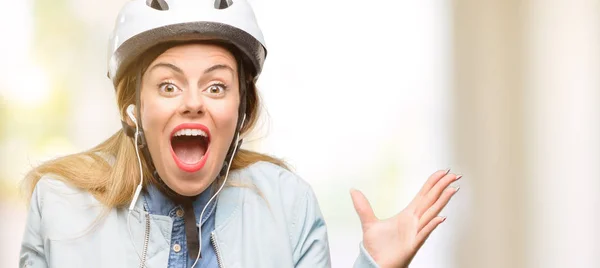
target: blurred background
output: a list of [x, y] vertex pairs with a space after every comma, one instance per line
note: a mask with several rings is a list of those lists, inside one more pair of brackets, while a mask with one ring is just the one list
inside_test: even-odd
[[[320, 0], [286, 1], [251, 0], [265, 35], [270, 52], [259, 85], [265, 108], [260, 126], [244, 146], [286, 159], [297, 173], [313, 186], [328, 225], [333, 267], [352, 267], [362, 232], [347, 191], [353, 187], [364, 191], [379, 217], [390, 217], [404, 208], [432, 171], [448, 168], [464, 176], [459, 193], [442, 213], [449, 219], [440, 225], [416, 257], [411, 267], [600, 267], [600, 0], [476, 0], [326, 1]], [[112, 85], [106, 77], [107, 41], [119, 9], [127, 0], [83, 1], [75, 0], [3, 0], [0, 19], [0, 267], [16, 267], [26, 215], [25, 199], [19, 195], [18, 183], [29, 169], [45, 160], [91, 148], [121, 128]]]

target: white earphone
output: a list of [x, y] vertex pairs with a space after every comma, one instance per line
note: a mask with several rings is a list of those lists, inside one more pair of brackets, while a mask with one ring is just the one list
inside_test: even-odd
[[136, 154], [139, 166], [140, 176], [140, 181], [136, 189], [134, 196], [130, 205], [129, 208], [130, 212], [132, 210], [137, 200], [142, 189], [143, 179], [143, 173], [141, 159], [139, 153], [139, 149], [137, 145], [138, 144], [139, 132], [139, 126], [137, 122], [136, 118], [134, 114], [135, 106], [134, 104], [131, 104], [127, 107], [126, 112], [129, 117], [133, 122], [135, 125], [135, 129], [134, 138]]
[[133, 122], [136, 126], [137, 129], [137, 121], [134, 114], [135, 106], [134, 104], [131, 104], [127, 107], [126, 112], [129, 117]]

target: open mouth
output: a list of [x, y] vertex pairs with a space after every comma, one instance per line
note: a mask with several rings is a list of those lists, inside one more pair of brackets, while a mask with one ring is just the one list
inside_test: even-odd
[[180, 169], [189, 172], [195, 172], [200, 170], [204, 165], [208, 156], [209, 151], [210, 137], [209, 131], [206, 126], [199, 124], [183, 124], [176, 127], [172, 132], [170, 140], [172, 156]]

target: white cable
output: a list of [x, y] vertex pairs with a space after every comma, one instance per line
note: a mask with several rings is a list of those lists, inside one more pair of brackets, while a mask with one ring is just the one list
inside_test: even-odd
[[[128, 210], [127, 219], [127, 224], [129, 236], [130, 240], [139, 259], [142, 263], [142, 258], [135, 245], [131, 231], [130, 224], [130, 220], [129, 218], [141, 191], [143, 182], [143, 173], [141, 159], [139, 153], [138, 143], [139, 129], [137, 122], [135, 122], [136, 130], [135, 134], [134, 141], [135, 150], [139, 166], [140, 182], [137, 187], [133, 198]], [[145, 264], [141, 264], [144, 266], [145, 268]]]
[[127, 222], [129, 237], [133, 247], [140, 261], [140, 263], [142, 262], [142, 258], [140, 254], [137, 250], [137, 248], [133, 240], [133, 236], [131, 232], [130, 223], [130, 219], [131, 211], [129, 211], [127, 217]]
[[[200, 222], [199, 243], [199, 247], [198, 254], [191, 268], [194, 268], [198, 261], [201, 254], [202, 246], [202, 232], [201, 228], [202, 222], [202, 217], [206, 209], [211, 202], [219, 193], [223, 188], [228, 178], [228, 176], [231, 166], [234, 157], [239, 145], [239, 133], [240, 135], [239, 131], [236, 135], [236, 140], [235, 138], [236, 143], [232, 154], [229, 160], [229, 163], [227, 167], [224, 180], [222, 184], [218, 190], [211, 198], [204, 207], [200, 215]], [[245, 113], [244, 116], [242, 120], [241, 126], [243, 126], [245, 119]]]

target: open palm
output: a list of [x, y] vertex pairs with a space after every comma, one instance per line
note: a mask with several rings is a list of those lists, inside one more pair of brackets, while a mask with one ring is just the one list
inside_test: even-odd
[[366, 250], [381, 268], [402, 268], [407, 267], [417, 252], [435, 228], [446, 219], [437, 215], [446, 205], [452, 196], [457, 192], [458, 188], [447, 187], [453, 182], [461, 178], [447, 171], [439, 171], [431, 175], [420, 191], [406, 208], [392, 218], [380, 220], [376, 217], [366, 197], [359, 190], [352, 190], [351, 195], [354, 205], [361, 222], [363, 233], [363, 243]]

